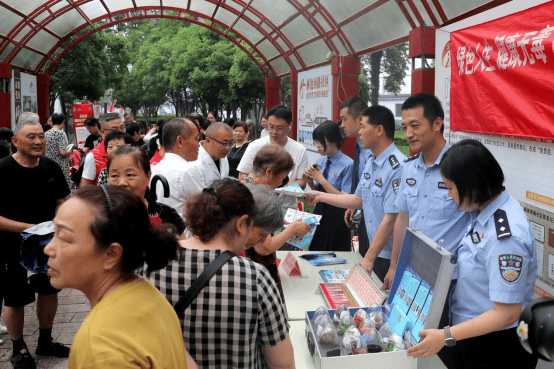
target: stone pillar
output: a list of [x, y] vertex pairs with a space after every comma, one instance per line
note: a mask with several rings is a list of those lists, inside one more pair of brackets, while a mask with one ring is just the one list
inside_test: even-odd
[[49, 96], [50, 80], [50, 76], [46, 74], [37, 74], [37, 102], [38, 116], [39, 114], [41, 124], [45, 124], [50, 114], [49, 109]]
[[292, 113], [293, 118], [292, 119], [291, 130], [290, 137], [297, 141], [297, 123], [298, 115], [297, 117], [298, 107], [298, 96], [297, 98], [298, 90], [298, 71], [291, 71], [289, 76], [290, 80], [291, 98], [290, 106]]
[[[359, 95], [359, 78], [361, 67], [360, 57], [348, 56], [337, 56], [332, 59], [332, 66], [333, 86], [332, 90], [333, 98], [333, 121], [337, 121], [340, 116], [340, 111], [339, 107], [348, 97]], [[353, 158], [354, 154], [356, 140], [353, 138], [347, 138], [342, 148], [342, 152]]]
[[280, 104], [280, 96], [281, 82], [280, 78], [265, 78], [266, 100], [266, 114], [272, 107]]
[[8, 88], [12, 79], [12, 69], [11, 65], [6, 63], [0, 62], [0, 123], [0, 127], [12, 128], [11, 125], [11, 94]]

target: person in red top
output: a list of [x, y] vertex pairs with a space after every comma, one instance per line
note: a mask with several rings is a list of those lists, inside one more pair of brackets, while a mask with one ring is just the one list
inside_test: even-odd
[[[93, 185], [97, 185], [98, 181], [98, 177], [101, 170], [106, 167], [108, 158], [106, 153], [104, 144], [100, 144], [88, 153], [85, 160], [83, 172], [81, 180], [81, 186]], [[101, 127], [100, 134], [103, 138], [110, 132], [117, 130], [125, 132], [125, 126], [119, 114], [117, 113], [109, 113], [101, 116], [99, 119], [100, 127]]]

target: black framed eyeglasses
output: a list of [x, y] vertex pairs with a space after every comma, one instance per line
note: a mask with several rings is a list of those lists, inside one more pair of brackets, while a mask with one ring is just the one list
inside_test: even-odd
[[232, 148], [234, 144], [234, 142], [233, 141], [226, 143], [221, 142], [214, 138], [209, 136], [206, 137], [209, 138], [222, 145], [223, 147], [228, 148]]

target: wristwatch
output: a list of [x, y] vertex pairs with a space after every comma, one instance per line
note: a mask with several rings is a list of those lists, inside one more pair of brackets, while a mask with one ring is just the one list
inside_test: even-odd
[[446, 326], [444, 329], [445, 335], [445, 343], [447, 347], [453, 347], [456, 345], [456, 341], [452, 336], [450, 332], [450, 326]]

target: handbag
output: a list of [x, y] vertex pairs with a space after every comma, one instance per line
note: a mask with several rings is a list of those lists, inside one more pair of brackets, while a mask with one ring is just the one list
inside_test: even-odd
[[192, 303], [199, 293], [216, 273], [233, 257], [237, 255], [229, 251], [224, 251], [213, 261], [207, 267], [199, 276], [187, 291], [183, 295], [175, 305], [174, 308], [178, 316], [181, 316], [186, 308]]

